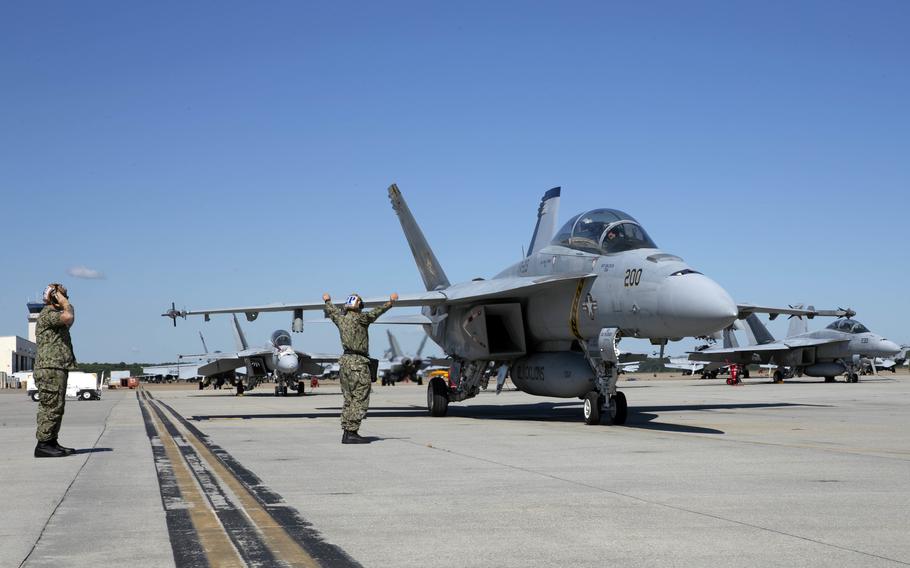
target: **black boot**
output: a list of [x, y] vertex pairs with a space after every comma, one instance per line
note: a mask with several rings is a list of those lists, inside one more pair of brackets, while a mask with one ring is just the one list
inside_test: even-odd
[[359, 435], [358, 431], [349, 431], [345, 430], [343, 434], [342, 440], [342, 444], [366, 444], [371, 441]]
[[48, 443], [52, 445], [57, 449], [61, 451], [66, 455], [70, 455], [76, 452], [74, 448], [65, 447], [59, 444], [57, 438]]
[[68, 454], [58, 448], [50, 442], [38, 442], [34, 451], [34, 457], [38, 458], [51, 457], [64, 457]]

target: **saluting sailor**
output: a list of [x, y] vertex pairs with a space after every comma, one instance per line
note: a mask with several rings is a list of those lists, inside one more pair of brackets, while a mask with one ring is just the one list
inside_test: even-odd
[[358, 294], [349, 295], [343, 310], [332, 304], [330, 295], [326, 293], [322, 296], [326, 304], [325, 313], [338, 327], [344, 353], [339, 360], [340, 382], [344, 400], [341, 416], [341, 424], [343, 429], [342, 444], [370, 443], [369, 440], [359, 435], [359, 427], [368, 410], [371, 387], [368, 326], [388, 310], [398, 298], [397, 292], [390, 295], [390, 301], [368, 312], [363, 312], [363, 300]]
[[74, 449], [62, 446], [57, 441], [64, 413], [66, 390], [69, 371], [75, 368], [76, 364], [69, 328], [74, 324], [74, 309], [69, 301], [67, 289], [61, 283], [51, 283], [44, 291], [43, 298], [45, 305], [37, 319], [36, 332], [37, 354], [34, 372], [34, 380], [39, 393], [36, 437], [38, 441], [33, 454], [37, 458], [66, 456], [73, 453]]

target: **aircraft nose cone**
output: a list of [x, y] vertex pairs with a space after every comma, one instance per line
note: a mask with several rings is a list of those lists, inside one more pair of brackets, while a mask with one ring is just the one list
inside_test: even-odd
[[687, 337], [707, 335], [731, 325], [736, 319], [738, 314], [737, 305], [724, 289], [711, 279], [701, 274], [688, 274], [680, 276], [670, 276], [661, 285], [658, 297], [658, 313], [668, 330], [667, 337]]
[[899, 345], [892, 341], [886, 339], [882, 339], [879, 344], [879, 349], [883, 352], [890, 356], [898, 353], [901, 349]]
[[279, 371], [286, 374], [294, 373], [297, 369], [298, 363], [297, 356], [295, 355], [284, 354], [278, 357], [277, 366]]

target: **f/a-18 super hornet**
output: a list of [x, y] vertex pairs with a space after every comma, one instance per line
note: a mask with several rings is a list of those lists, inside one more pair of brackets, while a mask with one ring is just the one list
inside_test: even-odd
[[[296, 350], [292, 347], [291, 334], [284, 330], [277, 330], [272, 333], [268, 344], [260, 347], [250, 347], [235, 314], [233, 318], [233, 329], [237, 350], [233, 352], [216, 352], [181, 356], [181, 358], [195, 358], [209, 361], [199, 367], [198, 372], [203, 378], [200, 389], [215, 381], [222, 380], [234, 386], [238, 395], [254, 388], [265, 379], [275, 380], [275, 396], [286, 396], [290, 388], [300, 395], [304, 395], [304, 382], [301, 378], [301, 374], [321, 375], [324, 370], [320, 363], [330, 363], [338, 360], [338, 356], [311, 354]], [[236, 373], [240, 368], [245, 368], [245, 374]]]
[[910, 350], [910, 346], [905, 345], [901, 345], [899, 352], [891, 356], [885, 357], [877, 357], [866, 365], [864, 370], [874, 373], [878, 371], [890, 371], [895, 374], [897, 369], [902, 366], [907, 362], [907, 355]]
[[691, 353], [690, 357], [698, 360], [721, 361], [731, 364], [772, 364], [778, 366], [773, 375], [774, 383], [795, 376], [825, 377], [826, 382], [834, 382], [837, 375], [846, 375], [847, 382], [858, 382], [859, 373], [867, 362], [877, 357], [887, 357], [900, 352], [900, 346], [874, 333], [851, 317], [836, 320], [822, 330], [808, 332], [805, 319], [799, 318], [792, 319], [786, 339], [776, 341], [754, 313], [746, 317], [746, 331], [751, 343], [747, 347], [715, 348]]
[[[592, 209], [574, 216], [555, 232], [560, 192], [558, 187], [546, 192], [540, 204], [537, 221], [526, 257], [492, 278], [451, 284], [396, 185], [389, 187], [389, 195], [427, 292], [401, 295], [397, 307], [421, 306], [421, 315], [398, 323], [419, 323], [453, 362], [448, 382], [437, 376], [428, 383], [427, 408], [432, 416], [445, 416], [449, 403], [476, 397], [489, 378], [488, 368], [495, 367], [498, 387], [508, 375], [517, 388], [533, 395], [583, 399], [585, 423], [624, 423], [627, 415], [626, 397], [617, 388], [618, 341], [624, 336], [646, 338], [662, 348], [670, 340], [708, 335], [753, 312], [810, 315], [807, 310], [769, 308], [736, 304], [723, 288], [673, 254], [660, 250], [637, 219], [617, 209]], [[252, 321], [262, 312], [293, 311], [292, 330], [302, 331], [304, 310], [323, 309], [321, 302], [186, 311], [169, 310], [165, 315], [173, 318], [196, 314], [243, 313]], [[367, 299], [366, 307], [379, 305], [386, 300]]]
[[379, 372], [383, 376], [382, 385], [392, 384], [407, 378], [415, 381], [419, 384], [423, 383], [422, 376], [418, 373], [432, 364], [432, 360], [423, 358], [422, 355], [428, 336], [424, 334], [414, 358], [405, 355], [399, 344], [397, 339], [390, 330], [386, 330], [389, 343], [389, 347], [384, 354], [385, 359], [379, 362]]

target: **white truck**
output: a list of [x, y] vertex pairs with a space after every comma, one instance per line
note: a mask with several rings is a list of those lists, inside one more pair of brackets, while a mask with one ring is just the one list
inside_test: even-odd
[[[67, 398], [76, 398], [82, 400], [100, 400], [103, 386], [97, 373], [70, 371], [68, 377], [66, 393]], [[38, 402], [39, 396], [32, 372], [26, 372], [25, 374], [27, 394], [31, 400]]]

